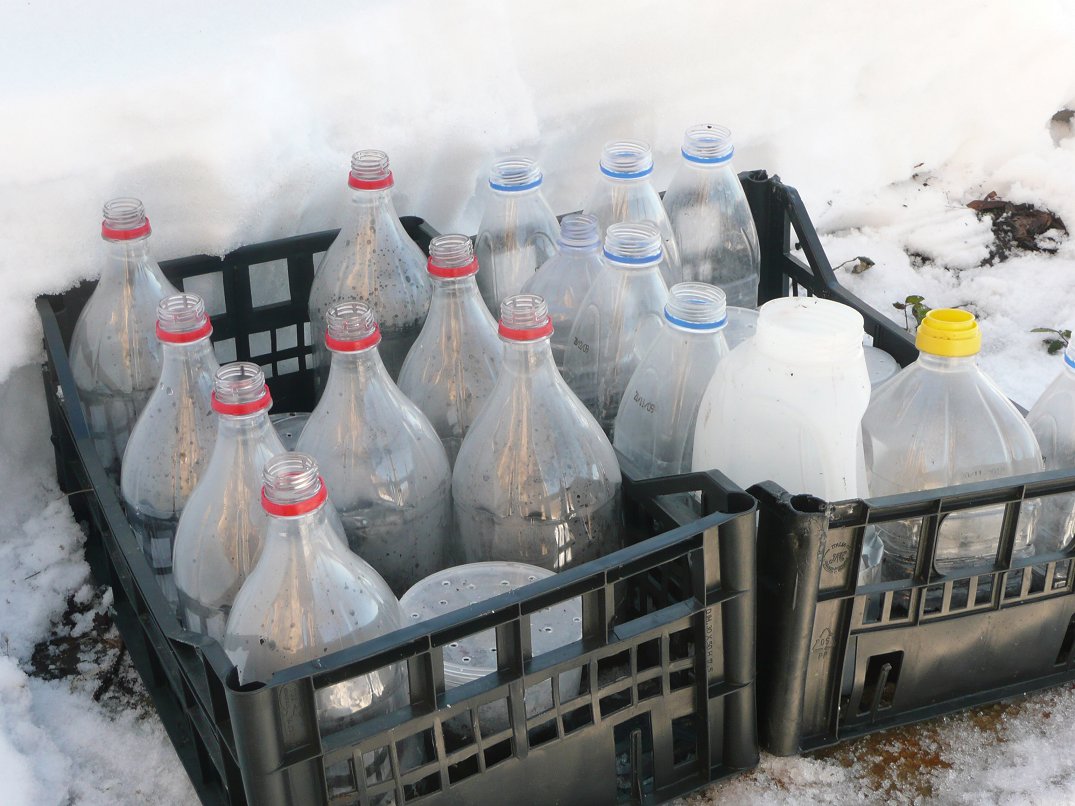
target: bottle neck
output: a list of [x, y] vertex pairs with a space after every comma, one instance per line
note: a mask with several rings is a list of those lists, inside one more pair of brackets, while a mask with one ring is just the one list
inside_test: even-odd
[[114, 241], [106, 240], [106, 269], [101, 273], [100, 284], [104, 286], [115, 285], [128, 285], [134, 282], [139, 272], [148, 271], [153, 274], [157, 274], [156, 267], [150, 256], [149, 247], [149, 235], [143, 237], [125, 241]]
[[352, 352], [332, 352], [330, 370], [326, 388], [325, 396], [329, 396], [334, 391], [341, 391], [388, 380], [387, 371], [376, 347], [371, 347], [364, 350]]
[[207, 336], [194, 342], [186, 344], [178, 344], [166, 342], [161, 342], [162, 354], [162, 360], [161, 383], [167, 383], [176, 375], [180, 373], [203, 372], [208, 375], [208, 382], [212, 384], [212, 377], [218, 367], [210, 338]]
[[551, 344], [549, 336], [533, 341], [517, 341], [503, 338], [504, 350], [502, 370], [504, 375], [516, 378], [524, 378], [555, 370], [555, 365], [551, 350]]
[[921, 351], [917, 363], [923, 368], [931, 371], [948, 373], [959, 372], [970, 372], [977, 370], [977, 355], [957, 357], [939, 356]]
[[218, 435], [217, 442], [238, 440], [239, 441], [260, 440], [269, 432], [275, 433], [275, 429], [271, 422], [268, 409], [253, 414], [240, 416], [228, 415], [218, 415]]
[[433, 292], [431, 304], [431, 313], [434, 305], [443, 305], [470, 299], [480, 300], [480, 294], [476, 280], [476, 273], [465, 277], [449, 278], [433, 277]]

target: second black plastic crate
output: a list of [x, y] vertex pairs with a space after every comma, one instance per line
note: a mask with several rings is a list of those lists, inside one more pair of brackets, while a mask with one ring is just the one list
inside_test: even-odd
[[[754, 675], [755, 502], [717, 474], [692, 474], [656, 482], [624, 483], [625, 508], [635, 543], [621, 551], [519, 590], [277, 674], [267, 685], [238, 689], [227, 657], [216, 642], [180, 628], [139, 548], [93, 447], [65, 351], [71, 332], [93, 284], [87, 283], [67, 293], [38, 299], [48, 361], [43, 368], [59, 480], [87, 534], [87, 556], [96, 580], [113, 588], [115, 621], [200, 799], [207, 804], [345, 804], [386, 796], [398, 803], [561, 803], [658, 802], [757, 763]], [[328, 232], [243, 248], [223, 258], [192, 257], [161, 264], [171, 280], [206, 297], [221, 358], [253, 360], [264, 367], [278, 410], [308, 411], [314, 402], [306, 303], [317, 255], [328, 247], [336, 233]], [[411, 697], [408, 707], [332, 735], [317, 728], [314, 692], [394, 663], [407, 664]], [[448, 642], [487, 629], [496, 629], [498, 673], [445, 691], [442, 649]], [[583, 640], [537, 657], [531, 656], [529, 620], [534, 611], [581, 596]], [[523, 706], [527, 688], [552, 685], [553, 706], [528, 717]], [[490, 732], [481, 722], [482, 706], [501, 702], [511, 716], [509, 729]], [[584, 685], [578, 693], [559, 690], [560, 673], [581, 668]], [[418, 219], [404, 221], [413, 238], [425, 248], [433, 232]], [[366, 775], [366, 760], [388, 758], [387, 774]], [[683, 506], [687, 492], [701, 493], [702, 516]]]
[[[759, 732], [763, 747], [778, 755], [789, 755], [864, 734], [1075, 679], [1075, 594], [1071, 569], [1075, 550], [1025, 558], [1012, 558], [1016, 527], [1022, 504], [1038, 497], [1075, 492], [1075, 470], [1049, 472], [865, 501], [827, 502], [766, 483], [749, 489], [759, 502], [758, 688]], [[762, 301], [790, 293], [822, 296], [849, 304], [863, 314], [867, 333], [904, 366], [918, 356], [910, 335], [839, 285], [796, 191], [760, 174], [744, 183], [759, 226], [763, 262]], [[993, 564], [949, 578], [934, 571], [938, 526], [949, 514], [999, 506], [1005, 514], [996, 534], [998, 549]], [[857, 585], [861, 552], [866, 530], [891, 520], [921, 519], [918, 564], [911, 579], [869, 585]]]

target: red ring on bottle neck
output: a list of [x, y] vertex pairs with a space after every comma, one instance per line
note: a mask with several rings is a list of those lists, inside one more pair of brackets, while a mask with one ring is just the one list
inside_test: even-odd
[[115, 229], [108, 227], [106, 223], [102, 220], [102, 237], [109, 240], [123, 241], [136, 239], [144, 236], [150, 234], [151, 230], [148, 216], [141, 225], [133, 229]]
[[188, 344], [198, 341], [211, 335], [214, 330], [210, 321], [207, 317], [204, 323], [201, 327], [194, 330], [178, 333], [169, 332], [162, 329], [159, 322], [156, 324], [156, 333], [157, 337], [161, 342], [173, 344]]
[[327, 499], [327, 490], [323, 477], [319, 476], [320, 488], [313, 496], [304, 500], [286, 504], [274, 502], [268, 498], [263, 485], [261, 495], [261, 503], [264, 510], [269, 515], [279, 517], [292, 517], [304, 515], [314, 511], [321, 507]]
[[382, 339], [379, 326], [375, 325], [373, 331], [370, 335], [358, 340], [343, 340], [334, 338], [326, 329], [325, 338], [326, 347], [331, 351], [338, 352], [358, 352], [366, 350], [377, 345]]
[[219, 400], [215, 391], [211, 394], [211, 408], [219, 414], [230, 416], [243, 416], [269, 410], [272, 405], [272, 399], [267, 384], [262, 395], [257, 400], [246, 403], [229, 403]]
[[553, 324], [550, 317], [545, 324], [537, 327], [521, 329], [511, 328], [506, 326], [502, 323], [499, 324], [498, 329], [499, 335], [507, 339], [517, 341], [535, 341], [552, 335], [554, 331]]
[[427, 262], [427, 270], [429, 274], [436, 277], [452, 279], [469, 276], [477, 273], [478, 269], [478, 262], [476, 256], [472, 261], [464, 266], [458, 267], [444, 267], [436, 265], [430, 257]]
[[358, 178], [351, 174], [348, 175], [348, 184], [351, 189], [372, 191], [373, 190], [380, 190], [392, 187], [394, 184], [394, 179], [393, 175], [390, 171], [387, 176], [381, 179], [373, 180], [366, 180]]

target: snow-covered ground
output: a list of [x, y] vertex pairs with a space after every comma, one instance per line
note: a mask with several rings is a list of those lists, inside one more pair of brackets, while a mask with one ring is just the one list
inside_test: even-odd
[[[1030, 328], [1075, 326], [1075, 247], [1065, 234], [1048, 241], [1056, 253], [1016, 252], [1007, 260], [981, 266], [995, 246], [989, 224], [965, 206], [993, 191], [1012, 203], [1028, 202], [1075, 223], [1075, 135], [1054, 113], [1075, 104], [1075, 8], [1061, 0], [906, 2], [883, 7], [849, 0], [794, 6], [772, 0], [702, 3], [617, 0], [499, 4], [424, 1], [231, 3], [114, 0], [106, 6], [66, 1], [6, 4], [0, 53], [0, 106], [6, 114], [0, 149], [0, 282], [0, 404], [6, 423], [0, 432], [0, 769], [5, 802], [15, 804], [189, 803], [195, 797], [121, 650], [100, 592], [89, 587], [81, 534], [56, 486], [37, 364], [43, 354], [32, 299], [98, 273], [100, 205], [114, 194], [137, 195], [146, 202], [159, 258], [207, 252], [337, 224], [349, 152], [361, 147], [384, 147], [393, 158], [400, 212], [425, 214], [440, 230], [473, 231], [480, 213], [474, 194], [493, 155], [511, 151], [533, 153], [544, 163], [548, 199], [559, 212], [579, 208], [593, 182], [602, 141], [637, 136], [654, 144], [657, 186], [668, 183], [683, 129], [696, 122], [726, 122], [737, 135], [737, 168], [767, 167], [801, 190], [834, 265], [864, 255], [875, 265], [859, 275], [839, 270], [846, 285], [899, 322], [904, 316], [890, 304], [917, 293], [931, 306], [970, 304], [983, 319], [983, 365], [1014, 399], [1028, 407], [1061, 366]], [[1075, 692], [1064, 689], [861, 742], [813, 758], [765, 759], [760, 769], [705, 794], [728, 802], [1070, 802], [1075, 799]]]

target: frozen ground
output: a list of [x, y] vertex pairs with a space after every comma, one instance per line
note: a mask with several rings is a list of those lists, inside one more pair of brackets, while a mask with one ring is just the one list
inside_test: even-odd
[[[865, 255], [875, 264], [860, 275], [840, 270], [849, 287], [901, 322], [891, 303], [917, 293], [930, 305], [969, 304], [981, 315], [985, 339], [982, 363], [1014, 400], [1029, 406], [1060, 367], [1030, 328], [1075, 326], [1075, 246], [1061, 233], [1041, 241], [1056, 254], [1016, 251], [1006, 260], [983, 266], [995, 246], [989, 225], [965, 206], [993, 191], [1011, 202], [1030, 202], [1075, 223], [1075, 140], [1068, 124], [1050, 118], [1075, 102], [1075, 10], [1061, 1], [998, 2], [913, 0], [883, 9], [851, 0], [798, 8], [778, 1], [652, 4], [641, 0], [496, 4], [425, 0], [236, 4], [113, 1], [104, 7], [63, 1], [5, 7], [0, 92], [6, 121], [0, 151], [0, 215], [5, 223], [0, 262], [0, 402], [6, 422], [0, 437], [0, 770], [5, 802], [15, 804], [188, 804], [194, 795], [131, 671], [107, 615], [107, 593], [89, 588], [78, 528], [56, 486], [38, 373], [41, 340], [31, 300], [98, 272], [100, 203], [114, 194], [139, 195], [147, 204], [159, 257], [224, 251], [242, 244], [336, 224], [348, 154], [358, 147], [384, 147], [394, 159], [400, 212], [425, 214], [441, 230], [473, 231], [480, 213], [473, 194], [492, 155], [512, 150], [536, 154], [545, 165], [549, 200], [560, 212], [580, 207], [593, 180], [601, 142], [631, 135], [654, 143], [657, 186], [674, 171], [680, 132], [696, 121], [727, 122], [737, 134], [739, 168], [767, 167], [801, 190], [834, 264]], [[1075, 800], [1075, 692], [1064, 689], [850, 745], [812, 759], [765, 759], [760, 769], [703, 795], [728, 802], [1070, 802]]]

